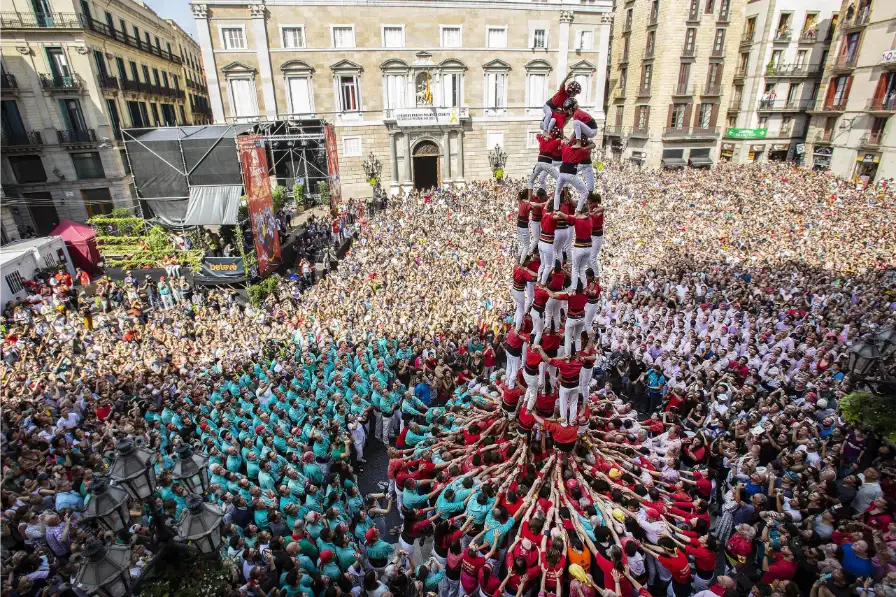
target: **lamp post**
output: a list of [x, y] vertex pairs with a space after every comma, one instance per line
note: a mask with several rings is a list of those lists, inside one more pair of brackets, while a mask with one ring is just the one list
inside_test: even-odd
[[371, 186], [375, 186], [379, 180], [382, 170], [382, 164], [374, 153], [370, 152], [362, 164], [367, 181]]
[[127, 491], [110, 485], [109, 480], [104, 477], [97, 477], [91, 485], [91, 495], [86, 505], [84, 519], [96, 519], [101, 526], [115, 533], [129, 526], [130, 522], [130, 515], [128, 505], [130, 496]]
[[504, 169], [508, 157], [500, 145], [496, 144], [493, 150], [489, 151], [489, 161], [494, 177], [499, 180], [503, 179], [504, 173]]
[[156, 490], [156, 476], [153, 467], [154, 454], [146, 449], [136, 446], [132, 438], [126, 438], [119, 441], [116, 447], [116, 457], [110, 469], [110, 476], [114, 482], [128, 493], [130, 497], [142, 501], [147, 500]]
[[182, 482], [190, 492], [199, 495], [204, 495], [209, 486], [209, 458], [200, 454], [195, 454], [189, 444], [183, 443], [177, 450], [177, 455], [174, 466], [171, 472], [173, 479]]
[[849, 349], [848, 367], [852, 377], [865, 383], [876, 392], [880, 394], [896, 394], [896, 378], [885, 364], [885, 360], [890, 359], [896, 352], [896, 331], [892, 328], [885, 328], [877, 331], [872, 338], [855, 342]]
[[198, 496], [193, 495], [188, 500], [187, 507], [177, 524], [179, 534], [182, 540], [192, 543], [202, 554], [209, 555], [218, 553], [222, 539], [220, 531], [220, 526], [223, 519], [223, 509], [216, 505], [205, 502]]
[[97, 541], [87, 545], [84, 550], [85, 559], [76, 575], [75, 582], [77, 587], [92, 595], [100, 595], [104, 597], [122, 597], [129, 594], [132, 588], [132, 581], [129, 570], [130, 564], [131, 550], [129, 546], [109, 546]]

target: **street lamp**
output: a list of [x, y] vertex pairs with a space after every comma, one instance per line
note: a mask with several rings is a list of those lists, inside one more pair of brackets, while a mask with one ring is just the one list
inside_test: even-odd
[[85, 559], [78, 572], [75, 579], [76, 586], [90, 594], [100, 595], [104, 597], [122, 597], [130, 593], [132, 587], [131, 578], [129, 570], [131, 554], [131, 547], [122, 545], [108, 546], [101, 542], [96, 541], [87, 545], [83, 552]]
[[109, 480], [104, 477], [98, 477], [92, 482], [90, 499], [86, 503], [84, 519], [95, 519], [105, 528], [115, 533], [130, 526], [130, 515], [128, 505], [130, 496], [127, 491], [110, 485]]
[[371, 186], [375, 186], [379, 180], [382, 170], [382, 164], [374, 153], [371, 151], [362, 164], [367, 181]]
[[199, 496], [193, 495], [188, 500], [187, 507], [177, 524], [179, 534], [182, 540], [190, 542], [203, 554], [212, 554], [217, 553], [222, 541], [220, 526], [223, 519], [223, 509], [216, 505], [205, 502]]
[[852, 345], [849, 351], [849, 370], [855, 375], [861, 377], [867, 376], [880, 358], [881, 353], [875, 344], [862, 341], [858, 341]]
[[173, 479], [182, 482], [191, 493], [204, 495], [209, 486], [209, 461], [208, 457], [194, 453], [189, 444], [184, 443], [177, 448], [177, 455], [174, 466], [171, 472]]
[[875, 336], [878, 349], [884, 359], [888, 358], [896, 352], [896, 328], [887, 328], [878, 332]]
[[153, 467], [154, 454], [148, 450], [135, 446], [133, 438], [126, 438], [119, 441], [117, 445], [117, 454], [110, 470], [110, 476], [115, 483], [123, 488], [132, 498], [144, 501], [155, 493], [156, 485], [156, 476]]
[[489, 162], [495, 178], [500, 180], [504, 174], [504, 168], [506, 164], [508, 156], [507, 155], [499, 144], [496, 144], [493, 150], [489, 151]]

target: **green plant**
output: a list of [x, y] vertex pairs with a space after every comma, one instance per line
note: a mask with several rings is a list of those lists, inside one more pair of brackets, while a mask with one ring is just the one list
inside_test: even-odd
[[109, 215], [114, 218], [126, 218], [131, 217], [131, 210], [128, 208], [114, 208]]
[[87, 220], [87, 224], [93, 227], [96, 232], [98, 237], [109, 236], [130, 236], [141, 235], [145, 233], [146, 223], [143, 218], [133, 217], [112, 217], [104, 215], [94, 217]]
[[330, 186], [327, 182], [323, 181], [318, 184], [318, 191], [319, 199], [321, 203], [328, 203], [331, 199]]
[[293, 192], [294, 200], [297, 206], [304, 204], [304, 199], [305, 185], [301, 183], [295, 183], [293, 187]]
[[152, 251], [163, 251], [172, 247], [167, 231], [160, 226], [156, 225], [150, 228], [147, 243]]
[[261, 305], [268, 296], [275, 292], [280, 281], [279, 275], [273, 273], [273, 275], [251, 286], [246, 290], [251, 304], [257, 307]]
[[248, 275], [251, 270], [257, 263], [256, 255], [254, 251], [246, 252], [245, 250], [244, 233], [241, 226], [237, 225], [234, 231], [235, 238], [238, 248], [239, 253], [243, 260], [245, 270]]
[[503, 178], [504, 174], [504, 170], [500, 168], [496, 168], [498, 169], [495, 169], [494, 174], [495, 179], [500, 180]]
[[248, 197], [244, 195], [240, 197], [240, 201], [238, 211], [238, 223], [242, 223], [249, 218], [248, 203]]
[[839, 404], [843, 417], [849, 424], [862, 426], [892, 441], [896, 441], [896, 419], [893, 415], [893, 396], [882, 395], [864, 391], [854, 391], [842, 398]]
[[274, 211], [276, 212], [280, 211], [285, 203], [286, 199], [286, 187], [281, 185], [277, 185], [272, 191], [272, 203]]
[[141, 585], [138, 595], [141, 597], [209, 597], [228, 594], [236, 579], [237, 563], [231, 559], [227, 558], [220, 562], [210, 561], [200, 561], [191, 565], [189, 573], [185, 574], [183, 570], [175, 569], [167, 572], [162, 578], [156, 579]]

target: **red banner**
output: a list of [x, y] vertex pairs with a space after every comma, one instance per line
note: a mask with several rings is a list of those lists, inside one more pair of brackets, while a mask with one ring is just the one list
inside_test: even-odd
[[341, 202], [341, 182], [339, 174], [338, 155], [335, 128], [333, 125], [325, 125], [325, 138], [327, 154], [328, 170], [330, 190], [330, 207], [331, 213], [335, 216], [338, 210], [337, 207]]
[[237, 137], [237, 145], [241, 163], [246, 195], [258, 262], [258, 274], [264, 275], [279, 262], [281, 256], [278, 232], [273, 206], [268, 166], [263, 138], [258, 134]]

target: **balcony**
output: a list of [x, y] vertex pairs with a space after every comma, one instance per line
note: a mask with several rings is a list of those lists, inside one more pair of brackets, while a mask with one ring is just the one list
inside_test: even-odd
[[65, 146], [76, 146], [91, 145], [96, 143], [96, 137], [94, 129], [76, 129], [72, 130], [56, 130], [60, 145]]
[[645, 49], [645, 53], [643, 57], [643, 60], [647, 60], [654, 59], [655, 57], [655, 47], [651, 47], [653, 48], [649, 48]]
[[881, 131], [865, 133], [860, 140], [860, 146], [871, 148], [880, 147], [883, 135], [882, 129]]
[[658, 24], [658, 13], [656, 14], [651, 14], [648, 21], [647, 25], [648, 27], [655, 26]]
[[813, 44], [818, 41], [818, 32], [817, 28], [814, 28], [802, 31], [801, 32], [797, 43]]
[[887, 113], [896, 111], [896, 95], [885, 98], [875, 98], [869, 101], [866, 108], [868, 112], [874, 112]]
[[183, 63], [182, 59], [178, 56], [158, 47], [130, 35], [125, 32], [111, 28], [105, 23], [84, 16], [85, 25], [89, 30], [95, 33], [163, 59], [179, 65]]
[[27, 151], [42, 147], [44, 144], [40, 133], [36, 131], [27, 131], [21, 134], [11, 135], [13, 134], [0, 133], [0, 145], [2, 145], [4, 152]]
[[734, 75], [734, 79], [742, 79], [746, 76], [747, 72], [747, 69], [744, 65], [743, 67], [738, 67], [735, 71]]
[[802, 65], [774, 65], [766, 67], [765, 78], [801, 78], [820, 75], [824, 66], [813, 64], [804, 64]]
[[695, 95], [695, 90], [694, 86], [690, 85], [678, 85], [672, 92], [672, 97], [689, 97]]
[[717, 20], [717, 24], [722, 25], [724, 25], [730, 23], [730, 11], [728, 12], [720, 13]]
[[98, 74], [98, 80], [100, 88], [107, 90], [119, 90], [118, 79], [115, 77], [103, 74]]
[[841, 26], [844, 32], [862, 28], [868, 25], [870, 14], [870, 6], [867, 6], [861, 10], [851, 18], [847, 18], [841, 21]]
[[707, 84], [703, 91], [702, 96], [706, 97], [715, 96], [720, 96], [722, 87], [718, 82], [713, 84]]
[[11, 12], [2, 12], [0, 15], [0, 26], [4, 29], [14, 29], [55, 28], [78, 29], [82, 27], [79, 17], [76, 13], [47, 13], [35, 14]]
[[619, 60], [619, 64], [622, 65], [627, 64], [629, 61], [629, 54], [625, 54], [621, 56]]
[[700, 10], [696, 11], [698, 12], [690, 13], [687, 18], [686, 23], [691, 24], [699, 24], [701, 16]]
[[831, 66], [831, 71], [848, 71], [854, 69], [856, 65], [858, 56], [858, 52], [853, 52], [855, 53], [838, 56], [836, 57]]
[[682, 50], [681, 57], [684, 58], [692, 58], [696, 57], [697, 51], [696, 45], [695, 44], [690, 47], [685, 46]]
[[619, 137], [623, 136], [626, 127], [620, 126], [606, 126], [604, 132], [604, 137]]
[[720, 134], [720, 127], [665, 127], [661, 136], [665, 140], [681, 140], [705, 138], [718, 138]]
[[813, 139], [815, 144], [831, 144], [833, 137], [833, 130], [828, 130], [824, 131], [820, 131], [816, 133]]
[[739, 112], [741, 108], [742, 97], [734, 97], [730, 102], [728, 108], [728, 112]]
[[18, 93], [18, 85], [16, 79], [12, 74], [2, 73], [2, 76], [0, 76], [0, 89], [3, 93], [14, 94]]
[[632, 32], [632, 22], [633, 21], [629, 20], [623, 24], [622, 32], [623, 34]]
[[644, 98], [649, 98], [651, 95], [651, 91], [650, 87], [641, 87], [638, 92], [637, 96], [639, 99]]
[[635, 139], [645, 139], [649, 137], [649, 133], [648, 126], [634, 125], [629, 136], [629, 137]]
[[50, 92], [69, 93], [75, 93], [80, 92], [83, 88], [83, 82], [79, 75], [62, 76], [46, 74], [40, 74], [39, 76], [42, 88]]
[[813, 104], [813, 100], [760, 100], [758, 103], [758, 112], [799, 112], [808, 109]]
[[842, 99], [842, 100], [826, 102], [819, 108], [819, 112], [827, 113], [844, 112], [846, 109], [847, 99]]
[[740, 43], [740, 47], [744, 48], [751, 46], [754, 42], [754, 31], [746, 32], [741, 39]]
[[775, 32], [773, 43], [789, 43], [792, 39], [792, 30], [789, 28], [782, 28]]
[[715, 58], [724, 58], [725, 54], [724, 49], [724, 47], [720, 48], [716, 48], [714, 47], [711, 51], [710, 57]]
[[613, 91], [613, 99], [616, 100], [624, 100], [626, 96], [626, 92], [624, 88], [620, 88]]

